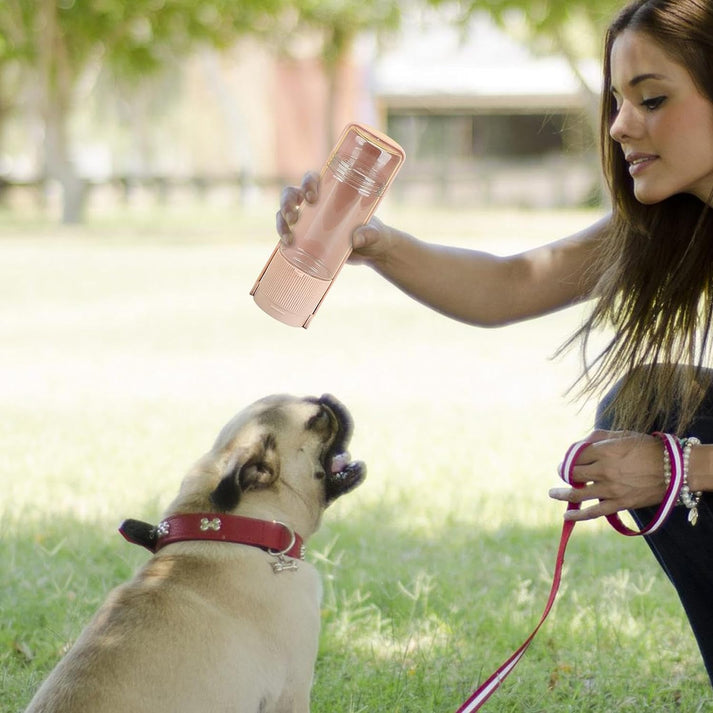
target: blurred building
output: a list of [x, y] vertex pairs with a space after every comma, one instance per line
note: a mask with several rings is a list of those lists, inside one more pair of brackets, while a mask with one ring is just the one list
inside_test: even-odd
[[579, 204], [593, 199], [599, 191], [599, 174], [594, 127], [598, 118], [592, 109], [598, 95], [600, 68], [594, 60], [578, 67], [579, 78], [563, 58], [533, 56], [527, 48], [493, 26], [487, 19], [479, 18], [464, 36], [453, 26], [408, 24], [401, 41], [374, 61], [373, 92], [379, 115], [391, 134], [407, 149], [408, 159], [399, 178], [399, 186], [411, 195], [453, 202], [467, 201], [549, 206]]
[[[466, 34], [434, 15], [407, 19], [398, 37], [379, 48], [367, 39], [359, 43], [349, 61], [342, 67], [337, 90], [335, 132], [351, 119], [365, 121], [387, 132], [404, 146], [408, 158], [392, 191], [404, 200], [478, 204], [514, 204], [526, 206], [580, 205], [596, 199], [600, 188], [598, 160], [590, 106], [601, 78], [598, 63], [592, 61], [579, 67], [579, 79], [562, 57], [537, 57], [483, 17], [476, 19]], [[252, 128], [247, 134], [254, 150], [248, 172], [252, 176], [276, 177], [279, 185], [297, 180], [307, 168], [318, 168], [329, 150], [326, 121], [327, 85], [319, 63], [306, 45], [303, 57], [276, 59], [265, 56], [262, 61], [236, 61], [233, 73], [247, 72], [254, 77], [255, 66], [270, 67], [269, 75], [260, 77], [246, 97], [249, 81], [239, 82], [242, 111]]]
[[[432, 14], [406, 19], [402, 31], [385, 46], [363, 37], [340, 70], [334, 102], [334, 133], [350, 120], [362, 120], [386, 131], [404, 146], [408, 158], [392, 190], [400, 199], [459, 204], [576, 205], [590, 201], [599, 191], [599, 172], [591, 119], [586, 111], [600, 78], [596, 62], [580, 68], [579, 80], [562, 58], [536, 57], [485, 18], [476, 19], [466, 34]], [[165, 192], [179, 184], [246, 197], [299, 179], [306, 169], [320, 167], [330, 148], [327, 125], [329, 90], [314, 44], [305, 40], [286, 57], [248, 40], [224, 54], [206, 50], [138, 89], [97, 82], [81, 99], [72, 127], [75, 162], [85, 179], [96, 184], [151, 185]], [[0, 175], [26, 179], [39, 172], [36, 145], [39, 132], [30, 101], [16, 115], [15, 124], [7, 129], [0, 159]], [[589, 96], [582, 87], [582, 77], [591, 84]]]

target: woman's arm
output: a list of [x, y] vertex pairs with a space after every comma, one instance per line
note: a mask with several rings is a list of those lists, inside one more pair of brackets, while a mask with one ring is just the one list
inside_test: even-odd
[[[516, 255], [502, 257], [475, 250], [443, 246], [422, 241], [408, 234], [385, 225], [375, 217], [369, 223], [356, 229], [353, 236], [353, 251], [349, 262], [366, 263], [410, 296], [435, 310], [455, 319], [479, 326], [498, 326], [545, 314], [587, 298], [599, 277], [592, 269], [598, 244], [607, 229], [609, 218], [605, 218], [575, 235]], [[299, 187], [288, 187], [283, 192], [277, 219], [277, 231], [287, 244], [291, 239], [291, 227], [298, 219], [301, 206], [305, 201], [312, 203], [318, 199], [319, 177], [317, 173], [308, 173]]]
[[475, 250], [443, 246], [418, 240], [412, 236], [384, 225], [376, 219], [355, 231], [353, 261], [366, 261], [378, 272], [413, 298], [450, 317], [479, 326], [498, 326], [542, 315], [574, 303], [588, 297], [598, 278], [592, 268], [598, 243], [610, 221], [606, 218], [575, 235], [516, 255], [502, 257]]
[[700, 491], [713, 491], [713, 445], [709, 444], [695, 445], [691, 450], [689, 464], [688, 483], [690, 488], [693, 492]]

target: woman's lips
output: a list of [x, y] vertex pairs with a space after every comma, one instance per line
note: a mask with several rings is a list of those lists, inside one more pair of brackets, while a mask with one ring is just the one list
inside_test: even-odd
[[629, 172], [631, 176], [635, 176], [639, 174], [652, 164], [658, 157], [655, 155], [632, 155], [626, 158], [626, 159], [629, 164]]

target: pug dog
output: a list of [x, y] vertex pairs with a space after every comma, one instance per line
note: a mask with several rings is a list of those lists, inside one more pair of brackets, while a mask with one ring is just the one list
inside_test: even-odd
[[352, 420], [346, 408], [331, 395], [301, 398], [275, 394], [257, 401], [234, 417], [221, 431], [211, 449], [187, 472], [176, 497], [157, 526], [128, 519], [120, 528], [125, 537], [155, 553], [130, 581], [113, 590], [72, 647], [37, 691], [25, 713], [308, 713], [320, 627], [321, 582], [315, 567], [303, 559], [305, 541], [318, 529], [324, 509], [337, 498], [358, 486], [366, 476], [364, 464], [350, 459], [347, 450], [352, 433]]

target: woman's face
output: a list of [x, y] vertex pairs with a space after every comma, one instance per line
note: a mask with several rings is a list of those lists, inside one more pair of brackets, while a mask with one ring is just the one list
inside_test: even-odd
[[699, 92], [686, 68], [670, 59], [656, 42], [643, 33], [626, 30], [614, 41], [611, 52], [611, 88], [617, 110], [610, 129], [610, 136], [620, 144], [633, 179], [635, 196], [642, 204], [656, 203], [678, 193], [691, 193], [707, 203], [713, 192], [713, 104]]

